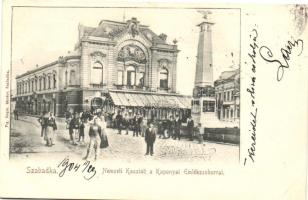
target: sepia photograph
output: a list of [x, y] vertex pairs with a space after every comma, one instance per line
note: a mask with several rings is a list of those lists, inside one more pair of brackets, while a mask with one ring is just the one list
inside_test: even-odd
[[240, 9], [220, 9], [116, 8], [67, 8], [15, 7], [12, 14], [12, 51], [10, 149], [10, 159], [32, 159], [67, 155], [86, 160], [119, 160], [125, 162], [143, 161], [149, 159], [160, 162], [204, 162], [239, 163], [240, 123]]
[[304, 200], [307, 196], [307, 173], [308, 53], [307, 49], [308, 29], [308, 4], [248, 4], [192, 2], [104, 2], [95, 0], [75, 1], [47, 0], [3, 1], [2, 27], [0, 109], [1, 132], [0, 137], [0, 198], [73, 199], [201, 199], [218, 200], [222, 199], [277, 200]]

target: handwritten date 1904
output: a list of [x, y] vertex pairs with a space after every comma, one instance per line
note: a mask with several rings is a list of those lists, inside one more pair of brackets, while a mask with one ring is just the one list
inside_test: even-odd
[[284, 75], [284, 72], [285, 68], [289, 68], [289, 64], [290, 56], [292, 53], [293, 48], [300, 48], [299, 51], [298, 56], [300, 56], [302, 54], [304, 46], [303, 40], [299, 39], [295, 40], [296, 39], [292, 39], [292, 41], [288, 41], [285, 48], [282, 48], [280, 49], [283, 59], [281, 62], [279, 59], [272, 58], [274, 57], [272, 51], [266, 46], [262, 46], [259, 50], [260, 55], [264, 60], [268, 62], [280, 64], [279, 65], [277, 72], [277, 81], [281, 81]]
[[75, 172], [81, 171], [84, 175], [85, 173], [84, 177], [86, 180], [90, 180], [92, 178], [96, 175], [96, 170], [94, 166], [92, 165], [91, 165], [90, 161], [86, 161], [82, 164], [71, 162], [70, 161], [68, 157], [66, 157], [59, 163], [58, 167], [61, 170], [59, 174], [60, 177], [63, 177], [66, 172], [66, 170], [70, 171]]

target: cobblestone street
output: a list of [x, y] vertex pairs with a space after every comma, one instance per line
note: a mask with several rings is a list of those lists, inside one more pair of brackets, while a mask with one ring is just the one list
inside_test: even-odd
[[[239, 159], [239, 146], [227, 144], [220, 144], [208, 142], [204, 142], [204, 144], [200, 144], [196, 141], [189, 141], [185, 138], [181, 139], [180, 141], [171, 139], [160, 139], [157, 137], [154, 147], [154, 156], [145, 156], [146, 145], [143, 137], [133, 137], [131, 131], [127, 136], [123, 130], [122, 135], [117, 134], [117, 131], [109, 128], [107, 133], [109, 142], [109, 147], [100, 151], [99, 159], [110, 160], [114, 159], [129, 162], [133, 162], [139, 160], [145, 160], [149, 159], [167, 162], [168, 161], [209, 162], [237, 163]], [[18, 120], [12, 119], [11, 124], [10, 150], [12, 159], [25, 157], [30, 158], [34, 158], [37, 156], [55, 155], [57, 154], [68, 155], [81, 158], [85, 155], [88, 141], [88, 126], [86, 126], [85, 133], [85, 144], [80, 144], [76, 146], [70, 144], [68, 131], [65, 127], [65, 123], [58, 121], [58, 129], [55, 138], [56, 138], [55, 145], [50, 147], [45, 146], [45, 142], [41, 136], [40, 138], [40, 125], [37, 120], [37, 118], [27, 116], [23, 116]]]

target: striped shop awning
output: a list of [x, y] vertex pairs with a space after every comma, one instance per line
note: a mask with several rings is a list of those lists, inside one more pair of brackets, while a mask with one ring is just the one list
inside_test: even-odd
[[134, 93], [130, 92], [114, 91], [110, 91], [109, 94], [113, 101], [116, 106], [121, 106], [142, 107], [148, 107], [167, 108], [191, 109], [191, 97], [187, 96], [178, 95], [147, 93]]

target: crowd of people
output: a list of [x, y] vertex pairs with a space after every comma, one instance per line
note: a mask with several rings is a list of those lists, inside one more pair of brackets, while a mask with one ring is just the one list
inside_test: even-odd
[[[123, 129], [127, 135], [131, 129], [133, 132], [133, 136], [136, 137], [140, 136], [144, 137], [146, 130], [148, 127], [149, 123], [153, 123], [156, 130], [159, 138], [166, 139], [171, 138], [175, 140], [177, 139], [180, 140], [182, 135], [181, 133], [183, 128], [182, 125], [183, 121], [180, 118], [178, 114], [174, 116], [170, 115], [169, 118], [164, 118], [160, 120], [154, 118], [149, 120], [138, 113], [130, 117], [131, 116], [127, 113], [122, 114], [121, 112], [118, 112], [113, 121], [113, 127], [118, 129], [118, 134], [122, 134]], [[192, 118], [192, 116], [187, 119], [187, 134], [188, 138], [192, 141], [194, 137], [198, 135], [200, 124], [196, 127]]]
[[[178, 115], [168, 117], [161, 120], [152, 119], [148, 119], [140, 114], [139, 113], [133, 114], [119, 111], [117, 114], [109, 114], [100, 110], [93, 112], [66, 112], [65, 116], [66, 120], [66, 129], [68, 130], [69, 140], [72, 145], [85, 145], [85, 128], [87, 123], [89, 127], [88, 133], [89, 137], [85, 159], [87, 160], [92, 150], [94, 150], [95, 159], [97, 159], [99, 147], [100, 149], [107, 148], [109, 145], [107, 134], [107, 122], [108, 120], [109, 127], [117, 129], [116, 133], [129, 135], [131, 129], [133, 137], [143, 137], [147, 146], [145, 155], [154, 155], [154, 145], [156, 138], [167, 139], [181, 140], [182, 125], [182, 121]], [[52, 112], [44, 112], [38, 120], [41, 125], [41, 137], [43, 137], [46, 142], [46, 146], [50, 147], [54, 145], [54, 136], [57, 129], [57, 126], [55, 118]], [[204, 130], [199, 123], [196, 127], [193, 120], [190, 116], [186, 122], [187, 136], [191, 141], [196, 137], [200, 143], [203, 143], [203, 138]], [[15, 119], [19, 119], [15, 115]]]

